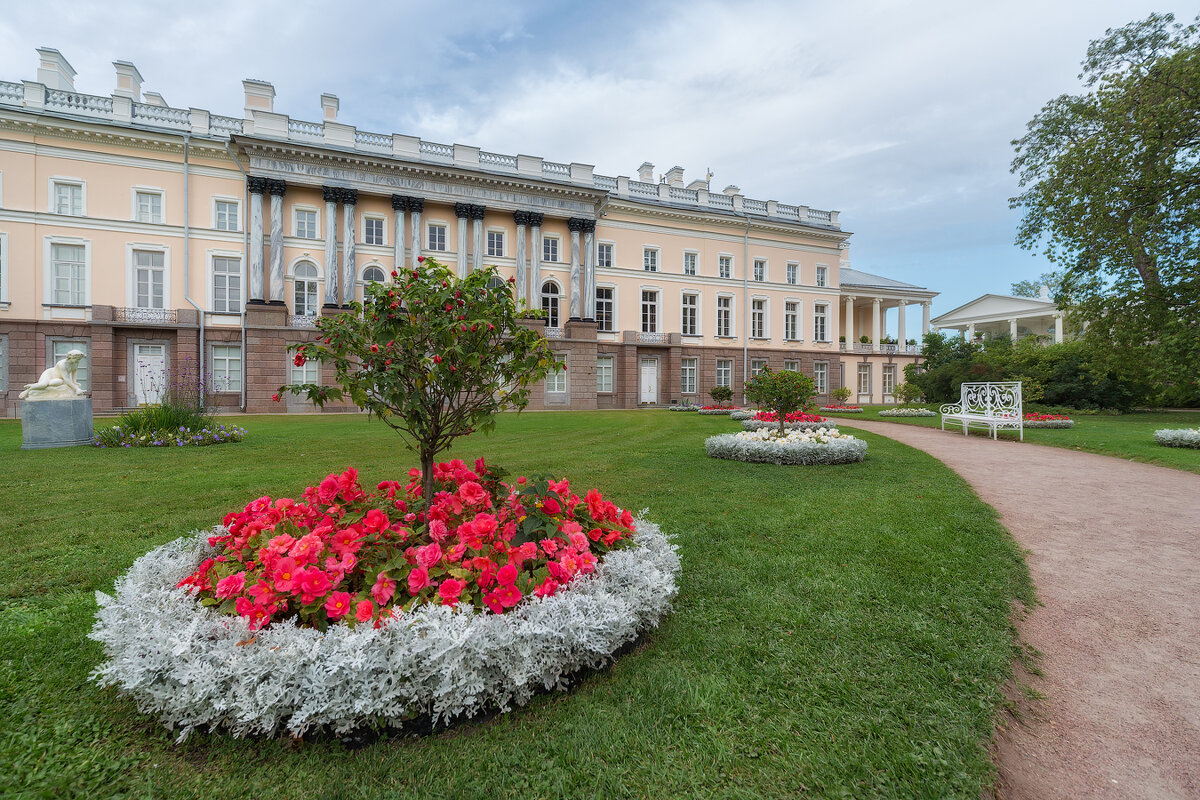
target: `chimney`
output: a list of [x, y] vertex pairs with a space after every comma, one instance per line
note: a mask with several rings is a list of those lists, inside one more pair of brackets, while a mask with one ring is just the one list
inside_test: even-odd
[[136, 102], [141, 102], [141, 86], [143, 82], [143, 78], [134, 64], [126, 61], [112, 61], [117, 75], [117, 86], [113, 94], [116, 96], [128, 98]]
[[684, 172], [684, 168], [680, 166], [676, 165], [665, 173], [664, 179], [670, 186], [682, 188], [684, 184], [683, 180]]
[[686, 188], [693, 191], [704, 189], [705, 190], [709, 189], [708, 182], [702, 179], [696, 179], [689, 183]]
[[323, 111], [323, 122], [336, 122], [340, 104], [339, 99], [336, 95], [328, 93], [323, 93], [320, 98]]
[[653, 183], [654, 179], [653, 175], [654, 171], [654, 165], [649, 162], [643, 162], [637, 171], [639, 181], [649, 183]]
[[245, 95], [245, 109], [247, 118], [251, 118], [253, 110], [273, 112], [273, 102], [275, 95], [275, 89], [271, 83], [253, 79], [244, 79], [243, 84]]
[[40, 60], [37, 76], [37, 81], [51, 90], [76, 91], [73, 82], [76, 72], [62, 54], [56, 49], [43, 47], [37, 49]]
[[148, 105], [160, 107], [167, 107], [168, 105], [160, 93], [154, 92], [144, 92], [145, 103]]
[[722, 193], [729, 196], [739, 195], [741, 192], [740, 187], [731, 184], [725, 187]]

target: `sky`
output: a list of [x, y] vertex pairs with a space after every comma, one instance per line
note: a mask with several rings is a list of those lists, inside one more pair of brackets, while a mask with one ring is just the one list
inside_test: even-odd
[[170, 105], [242, 116], [242, 78], [267, 79], [277, 90], [275, 110], [319, 122], [322, 91], [340, 96], [339, 121], [373, 132], [411, 134], [436, 142], [470, 144], [490, 151], [593, 164], [600, 174], [634, 176], [644, 160], [661, 172], [680, 164], [689, 183], [711, 169], [714, 191], [734, 183], [748, 197], [840, 211], [843, 228], [851, 232], [851, 266], [938, 291], [932, 314], [942, 314], [984, 293], [1008, 293], [1011, 284], [1053, 269], [1044, 257], [1014, 245], [1019, 215], [1007, 201], [1020, 190], [1008, 167], [1026, 124], [1052, 97], [1083, 91], [1077, 75], [1089, 41], [1157, 10], [1186, 23], [1195, 19], [1195, 6], [1090, 0], [986, 3], [861, 0], [810, 2], [538, 2], [467, 0], [423, 2], [61, 2], [11, 3], [0, 20], [0, 80], [34, 79], [39, 45], [58, 48], [77, 70], [76, 89], [108, 96], [115, 86], [114, 60], [133, 61], [145, 79], [142, 90], [159, 91]]

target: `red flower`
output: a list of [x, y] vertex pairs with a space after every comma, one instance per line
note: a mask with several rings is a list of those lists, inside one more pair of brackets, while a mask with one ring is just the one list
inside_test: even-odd
[[294, 359], [294, 363], [296, 367], [303, 366], [306, 362], [306, 357], [301, 353], [297, 353]]
[[279, 402], [281, 398], [279, 393], [276, 393], [272, 395], [272, 400], [275, 402]]
[[496, 577], [498, 582], [502, 585], [510, 585], [514, 584], [518, 576], [518, 572], [515, 566], [511, 564], [506, 564], [498, 570]]
[[410, 572], [407, 581], [410, 594], [415, 595], [428, 586], [431, 582], [426, 569], [418, 567]]
[[464, 582], [453, 578], [448, 578], [442, 582], [438, 588], [438, 593], [443, 605], [456, 606], [459, 600], [460, 595], [467, 585]]
[[337, 620], [347, 615], [350, 611], [353, 598], [348, 592], [342, 591], [331, 593], [324, 606], [326, 611], [331, 620]]
[[424, 256], [421, 256], [417, 259], [419, 263], [423, 263], [426, 260]]
[[[361, 623], [369, 621], [373, 615], [374, 611], [374, 607], [370, 600], [363, 600], [357, 604], [355, 617], [357, 622]], [[395, 276], [394, 271], [392, 276]]]

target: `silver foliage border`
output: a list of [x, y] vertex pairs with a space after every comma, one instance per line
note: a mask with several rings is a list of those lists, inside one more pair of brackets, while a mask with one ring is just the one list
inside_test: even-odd
[[936, 417], [938, 413], [929, 409], [923, 408], [916, 409], [912, 408], [897, 408], [879, 411], [877, 416], [884, 417]]
[[[802, 430], [831, 429], [836, 428], [837, 422], [830, 420], [824, 420], [820, 422], [784, 422], [785, 430]], [[752, 419], [742, 420], [742, 426], [744, 430], [751, 431], [761, 429], [778, 429], [778, 423]]]
[[1024, 420], [1023, 425], [1025, 429], [1036, 428], [1044, 428], [1065, 429], [1074, 427], [1074, 420], [1044, 420], [1038, 421]]
[[853, 437], [848, 437], [823, 444], [814, 442], [785, 444], [777, 442], [740, 439], [736, 433], [709, 437], [704, 441], [707, 456], [756, 463], [770, 463], [782, 465], [827, 465], [860, 462], [864, 460], [868, 447], [866, 441]]
[[701, 415], [728, 415], [734, 411], [734, 409], [706, 409], [702, 408], [697, 411]]
[[506, 614], [456, 612], [445, 606], [425, 606], [380, 629], [334, 625], [325, 632], [278, 624], [252, 634], [243, 618], [216, 614], [175, 585], [212, 553], [205, 531], [178, 539], [141, 556], [116, 583], [113, 597], [97, 591], [97, 621], [88, 637], [103, 644], [106, 659], [90, 676], [101, 685], [116, 687], [133, 698], [141, 712], [155, 715], [182, 740], [197, 727], [226, 730], [235, 736], [299, 734], [323, 728], [341, 734], [366, 725], [397, 725], [416, 715], [429, 714], [437, 722], [523, 705], [541, 689], [565, 689], [572, 672], [606, 665], [616, 651], [659, 623], [671, 609], [681, 567], [676, 545], [653, 523], [638, 519], [633, 548], [609, 552], [593, 574], [576, 580], [565, 590], [546, 598], [531, 597]]
[[1161, 429], [1154, 432], [1153, 436], [1156, 443], [1163, 446], [1194, 448], [1200, 448], [1200, 428], [1192, 429]]

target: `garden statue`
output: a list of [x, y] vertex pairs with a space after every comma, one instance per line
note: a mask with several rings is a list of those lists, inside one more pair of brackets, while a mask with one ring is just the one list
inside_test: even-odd
[[81, 350], [73, 349], [53, 366], [45, 370], [35, 383], [26, 385], [19, 398], [23, 400], [33, 401], [67, 399], [72, 399], [85, 394], [75, 377], [80, 363], [86, 356]]

